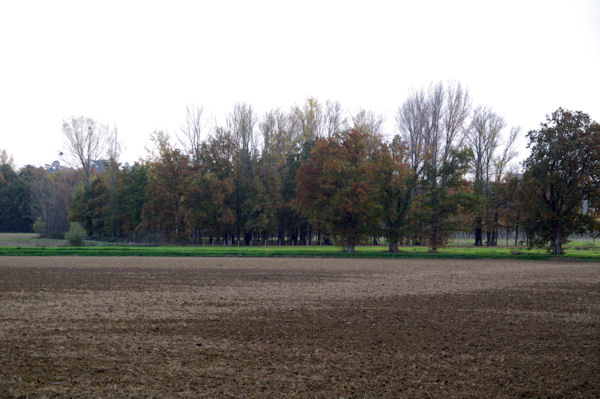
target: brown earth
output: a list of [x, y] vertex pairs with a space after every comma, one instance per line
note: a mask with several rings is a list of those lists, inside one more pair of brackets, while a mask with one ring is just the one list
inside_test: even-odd
[[318, 398], [411, 397], [545, 397], [600, 398], [600, 264], [580, 263], [495, 261], [226, 258], [154, 258], [0, 257], [0, 398], [106, 397], [313, 397]]

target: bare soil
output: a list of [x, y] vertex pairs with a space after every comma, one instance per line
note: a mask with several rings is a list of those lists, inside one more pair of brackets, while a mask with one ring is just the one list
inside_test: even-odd
[[570, 262], [356, 259], [193, 258], [46, 258], [0, 257], [0, 398], [109, 397], [169, 398], [230, 397], [399, 398], [482, 397], [600, 398], [600, 264]]

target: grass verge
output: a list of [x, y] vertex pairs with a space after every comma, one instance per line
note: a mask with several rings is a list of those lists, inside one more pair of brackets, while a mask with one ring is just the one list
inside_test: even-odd
[[600, 261], [600, 255], [598, 251], [572, 249], [567, 249], [565, 255], [559, 256], [553, 256], [542, 250], [534, 250], [504, 248], [450, 247], [442, 249], [435, 253], [429, 253], [425, 247], [403, 247], [399, 253], [389, 253], [384, 246], [370, 246], [358, 247], [355, 253], [349, 254], [336, 247], [311, 246], [301, 247], [281, 247], [277, 246], [241, 247], [158, 246], [154, 247], [138, 246], [112, 246], [57, 247], [16, 247], [12, 246], [0, 247], [0, 256], [161, 256], [184, 257], [218, 257], [229, 256], [252, 257], [320, 257], [343, 258], [436, 258], [459, 259], [502, 259], [547, 260], [554, 259], [569, 260]]

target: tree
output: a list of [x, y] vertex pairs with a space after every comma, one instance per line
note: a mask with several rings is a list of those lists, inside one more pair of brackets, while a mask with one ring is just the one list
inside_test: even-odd
[[382, 115], [378, 115], [370, 111], [364, 110], [366, 109], [362, 109], [352, 116], [353, 128], [357, 130], [363, 131], [368, 133], [376, 138], [380, 138], [382, 133], [383, 117]]
[[62, 169], [51, 173], [47, 173], [41, 168], [35, 172], [31, 188], [32, 202], [31, 200], [32, 215], [32, 219], [36, 219], [40, 215], [45, 229], [43, 237], [62, 238], [69, 227], [69, 223], [68, 219], [71, 201], [78, 181], [82, 176], [72, 169]]
[[30, 193], [31, 179], [31, 170], [27, 167], [15, 172], [11, 157], [0, 157], [0, 231], [5, 232], [27, 232], [31, 231], [33, 221], [30, 211], [30, 205], [31, 197]]
[[[494, 153], [499, 144], [500, 133], [505, 125], [504, 119], [486, 107], [479, 107], [474, 110], [469, 129], [467, 130], [466, 139], [474, 154], [472, 161], [472, 171], [474, 175], [474, 192], [484, 200], [485, 208], [485, 212], [478, 212], [475, 218], [475, 246], [483, 246], [483, 228], [484, 220], [487, 222], [490, 216], [488, 201], [490, 194], [490, 177], [493, 172], [493, 159]], [[490, 243], [488, 230], [488, 246]]]
[[491, 183], [491, 190], [492, 194], [488, 204], [493, 213], [492, 223], [488, 226], [492, 231], [492, 238], [497, 241], [498, 231], [502, 226], [506, 232], [506, 245], [509, 246], [509, 235], [512, 230], [515, 234], [514, 246], [517, 246], [520, 227], [521, 207], [519, 200], [520, 181], [516, 172], [508, 172]]
[[525, 171], [523, 177], [521, 202], [525, 211], [523, 226], [530, 239], [530, 244], [540, 247], [551, 241], [553, 255], [563, 254], [562, 246], [568, 239], [569, 235], [576, 233], [581, 234], [587, 232], [597, 233], [600, 226], [598, 211], [600, 204], [600, 125], [590, 119], [588, 115], [579, 111], [571, 111], [559, 108], [541, 124], [539, 129], [530, 131], [527, 135], [531, 152], [524, 164]]
[[255, 196], [256, 185], [255, 184], [256, 166], [258, 154], [257, 139], [255, 132], [256, 117], [252, 107], [246, 104], [237, 104], [228, 119], [228, 128], [237, 145], [235, 160], [235, 190], [236, 230], [237, 242], [239, 246], [242, 233], [243, 233], [246, 246], [251, 243], [251, 229], [249, 228], [252, 224], [251, 218], [255, 204], [251, 201]]
[[119, 160], [122, 146], [118, 135], [118, 131], [115, 125], [107, 138], [107, 149], [106, 153], [107, 157], [106, 165], [108, 169], [108, 191], [109, 189], [108, 204], [106, 205], [105, 214], [106, 218], [105, 223], [105, 233], [112, 237], [118, 235], [122, 222], [119, 217], [118, 212], [119, 205], [117, 201], [117, 192], [119, 188], [120, 167]]
[[120, 173], [120, 183], [116, 196], [117, 207], [122, 234], [132, 237], [135, 237], [138, 228], [142, 222], [142, 213], [144, 205], [147, 201], [147, 187], [148, 183], [147, 170], [147, 165], [137, 162], [133, 166], [123, 169]]
[[236, 224], [236, 209], [234, 163], [237, 153], [236, 141], [230, 131], [218, 127], [202, 145], [200, 153], [201, 166], [194, 174], [185, 203], [191, 213], [192, 218], [198, 225], [202, 225], [212, 244], [213, 237], [217, 237], [217, 244], [222, 236], [224, 245], [231, 245]]
[[77, 222], [71, 222], [69, 230], [65, 234], [65, 239], [73, 246], [79, 246], [83, 245], [84, 240], [86, 236], [86, 230]]
[[12, 156], [8, 154], [8, 152], [7, 151], [3, 149], [0, 153], [0, 165], [6, 165], [10, 167], [14, 170], [15, 168], [14, 160]]
[[469, 190], [469, 184], [463, 177], [467, 171], [472, 154], [470, 149], [452, 150], [451, 155], [437, 169], [429, 160], [424, 165], [422, 178], [416, 195], [414, 211], [418, 218], [423, 221], [423, 232], [431, 251], [435, 252], [439, 248], [446, 245], [449, 234], [463, 227], [461, 223], [461, 218], [457, 218], [458, 215], [469, 213], [476, 202]]
[[301, 167], [296, 176], [297, 188], [297, 200], [303, 214], [312, 221], [323, 221], [331, 231], [341, 237], [346, 245], [349, 253], [353, 252], [359, 241], [371, 232], [370, 226], [378, 222], [381, 217], [381, 206], [377, 201], [377, 188], [373, 183], [376, 172], [374, 163], [370, 160], [367, 148], [370, 134], [351, 130], [330, 137], [317, 139], [310, 157]]
[[344, 131], [348, 129], [347, 121], [340, 103], [336, 102], [327, 101], [325, 104], [325, 108], [323, 117], [324, 127], [325, 132], [327, 137], [329, 137], [336, 133]]
[[408, 163], [416, 179], [412, 195], [420, 200], [412, 205], [419, 224], [420, 233], [424, 235], [432, 252], [444, 245], [450, 232], [456, 228], [453, 217], [460, 211], [460, 206], [466, 206], [469, 196], [465, 194], [466, 185], [463, 178], [473, 153], [463, 147], [465, 124], [470, 112], [469, 93], [459, 84], [450, 84], [446, 86], [439, 82], [427, 91], [422, 90], [412, 93], [400, 108], [396, 120], [408, 148]]
[[[483, 231], [485, 227], [487, 237], [486, 246], [497, 246], [499, 207], [504, 202], [502, 198], [498, 197], [496, 189], [501, 189], [503, 174], [508, 164], [515, 155], [513, 147], [519, 132], [518, 128], [512, 128], [507, 139], [503, 144], [502, 131], [506, 124], [504, 119], [486, 107], [479, 106], [474, 110], [466, 136], [466, 142], [473, 151], [474, 155], [471, 164], [471, 169], [474, 179], [473, 183], [474, 193], [479, 196], [482, 202], [481, 209], [476, 212], [474, 225], [475, 241], [474, 246], [483, 246]], [[504, 147], [501, 154], [497, 156], [496, 151], [504, 144]]]
[[107, 126], [96, 122], [90, 118], [82, 116], [77, 117], [73, 117], [68, 121], [63, 121], [63, 132], [66, 138], [65, 149], [68, 157], [73, 164], [77, 164], [82, 167], [84, 176], [84, 184], [88, 185], [90, 182], [91, 171], [95, 162], [99, 160], [103, 157], [109, 130]]
[[[508, 139], [498, 146], [504, 146], [501, 154], [493, 157], [493, 181], [488, 181], [489, 190], [487, 198], [485, 198], [486, 216], [486, 245], [495, 247], [498, 243], [498, 231], [501, 226], [499, 217], [504, 216], [504, 221], [507, 222], [516, 216], [515, 221], [518, 221], [518, 211], [515, 207], [514, 195], [508, 191], [515, 186], [514, 178], [514, 174], [507, 170], [508, 165], [516, 155], [513, 147], [520, 131], [518, 127], [511, 128]], [[505, 223], [506, 227], [509, 226]]]
[[412, 197], [413, 181], [414, 177], [406, 162], [406, 147], [399, 136], [395, 136], [391, 143], [380, 143], [380, 149], [375, 154], [374, 159], [377, 164], [377, 175], [376, 180], [379, 192], [379, 199], [383, 207], [383, 235], [387, 239], [390, 252], [399, 252], [398, 243], [407, 234], [407, 219]]
[[190, 159], [194, 169], [198, 168], [200, 163], [200, 154], [202, 146], [202, 132], [206, 124], [204, 120], [202, 107], [193, 108], [189, 106], [186, 109], [186, 120], [184, 125], [181, 129], [182, 136], [178, 135], [178, 139], [183, 148], [185, 153]]
[[[294, 113], [299, 131], [299, 138], [301, 142], [314, 142], [316, 139], [324, 136], [325, 125], [323, 111], [321, 106], [317, 100], [313, 98], [308, 98], [302, 107], [298, 106], [294, 107]], [[331, 112], [330, 120], [333, 125], [332, 130], [327, 133], [331, 133], [335, 128], [337, 116], [336, 115], [335, 106], [332, 107], [334, 108]]]
[[305, 213], [298, 209], [295, 197], [297, 190], [294, 178], [302, 164], [310, 157], [316, 141], [328, 134], [336, 134], [335, 129], [343, 125], [341, 106], [335, 103], [329, 105], [329, 109], [325, 115], [319, 102], [314, 98], [307, 98], [303, 106], [297, 106], [292, 109], [291, 122], [295, 144], [294, 149], [287, 154], [287, 174], [284, 187], [284, 203], [289, 224], [290, 242], [297, 244], [311, 245], [313, 230], [313, 225], [321, 223], [313, 218], [312, 223], [305, 217]]
[[110, 219], [107, 214], [110, 195], [108, 190], [100, 178], [94, 177], [89, 185], [82, 187], [80, 191], [76, 193], [71, 202], [69, 220], [72, 222], [79, 222], [89, 236], [94, 236], [98, 237], [104, 235], [106, 226], [105, 225]]
[[174, 148], [169, 141], [169, 136], [163, 132], [156, 132], [153, 137], [156, 148], [148, 164], [148, 171], [147, 200], [143, 207], [142, 218], [145, 227], [151, 231], [159, 233], [159, 238], [169, 241], [184, 242], [190, 232], [188, 209], [184, 205], [184, 199], [188, 192], [189, 180], [191, 175], [191, 171], [189, 158], [178, 149]]

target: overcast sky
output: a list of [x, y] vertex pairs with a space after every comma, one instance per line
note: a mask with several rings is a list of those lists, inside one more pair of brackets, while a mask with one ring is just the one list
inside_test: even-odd
[[[524, 132], [538, 127], [545, 117], [559, 106], [583, 111], [600, 121], [600, 0], [528, 1], [324, 1], [23, 1], [0, 2], [0, 147], [13, 156], [17, 165], [42, 165], [56, 160], [63, 145], [62, 120], [79, 114], [118, 127], [125, 149], [122, 160], [131, 162], [146, 155], [150, 134], [160, 128], [174, 136], [184, 121], [186, 105], [200, 105], [220, 124], [237, 101], [251, 103], [259, 115], [274, 107], [289, 108], [310, 96], [322, 100], [338, 100], [350, 113], [363, 107], [386, 116], [385, 132], [395, 133], [394, 115], [411, 90], [439, 81], [460, 80], [471, 92], [474, 104], [486, 104], [505, 118], [508, 126], [521, 126]], [[520, 143], [521, 156], [526, 153], [524, 138]]]

